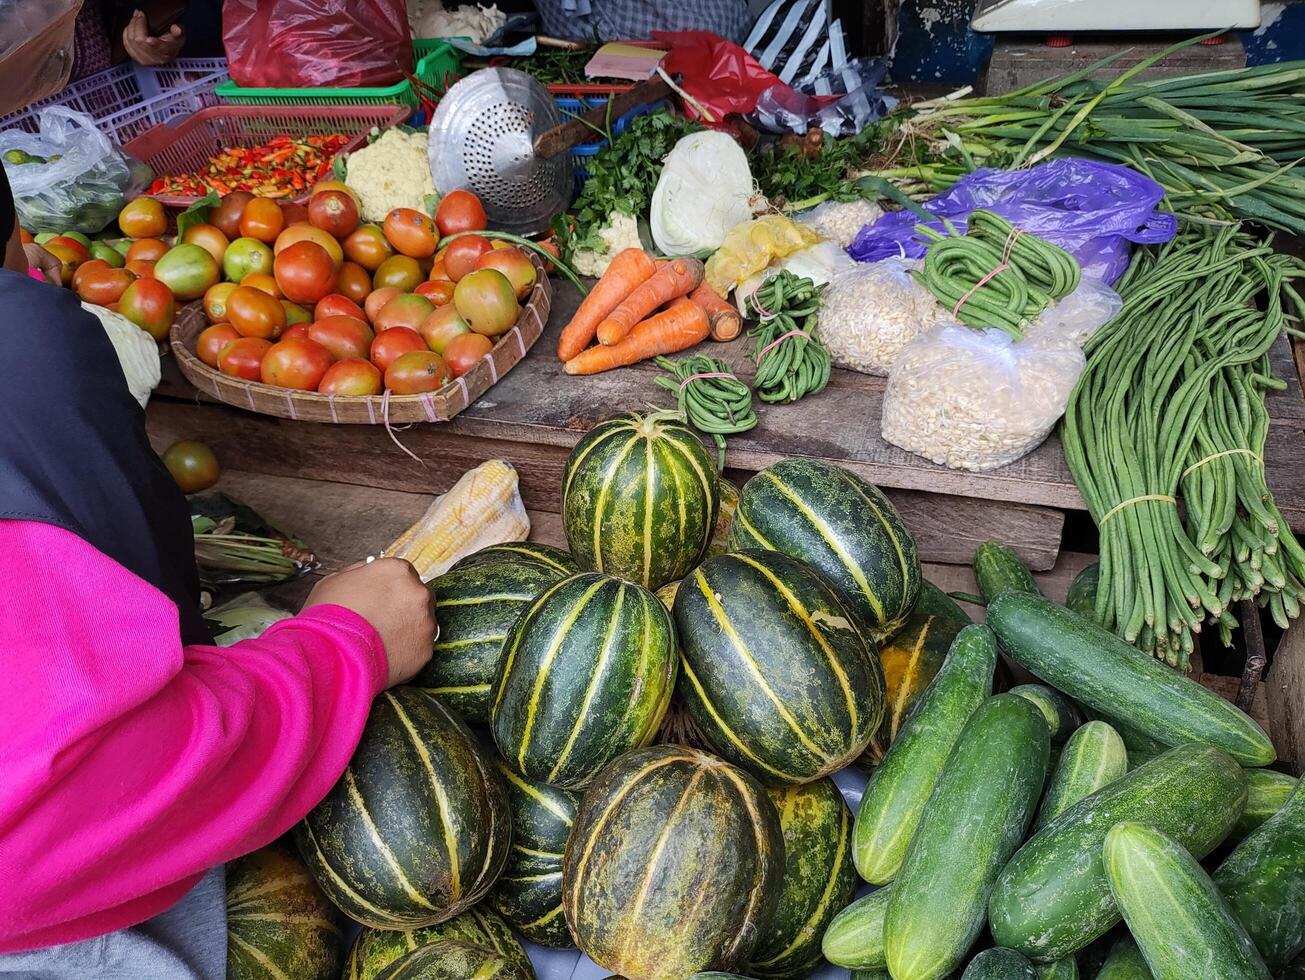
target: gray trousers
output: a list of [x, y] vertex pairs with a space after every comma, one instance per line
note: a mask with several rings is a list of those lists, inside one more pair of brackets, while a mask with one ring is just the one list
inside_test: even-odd
[[84, 941], [15, 954], [0, 954], [0, 978], [24, 980], [225, 980], [227, 952], [225, 890], [225, 877], [223, 865], [211, 869], [190, 892], [172, 907], [140, 925]]

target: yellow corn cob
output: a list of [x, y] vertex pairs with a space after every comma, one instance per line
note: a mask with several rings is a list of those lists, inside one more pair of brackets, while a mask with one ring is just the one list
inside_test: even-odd
[[460, 558], [488, 545], [526, 539], [530, 530], [530, 522], [519, 496], [517, 472], [505, 460], [490, 460], [465, 473], [447, 493], [436, 498], [424, 515], [386, 550], [384, 554], [410, 560], [424, 581], [429, 581], [445, 571]]

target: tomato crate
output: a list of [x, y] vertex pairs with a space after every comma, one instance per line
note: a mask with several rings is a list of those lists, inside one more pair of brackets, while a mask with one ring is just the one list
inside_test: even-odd
[[[203, 109], [187, 117], [157, 126], [128, 143], [124, 148], [128, 153], [150, 166], [159, 177], [201, 171], [211, 158], [227, 148], [257, 146], [278, 135], [301, 137], [339, 133], [350, 138], [338, 153], [348, 153], [363, 146], [372, 128], [385, 128], [403, 123], [411, 113], [410, 107], [393, 105], [359, 106], [222, 106]], [[193, 203], [198, 197], [178, 195], [154, 195], [166, 206], [184, 208]], [[306, 191], [294, 200], [306, 200]]]

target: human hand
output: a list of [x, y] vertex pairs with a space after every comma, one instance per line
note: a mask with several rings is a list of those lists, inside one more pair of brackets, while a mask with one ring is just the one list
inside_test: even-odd
[[413, 678], [431, 658], [437, 628], [433, 597], [408, 561], [394, 558], [381, 558], [370, 562], [357, 564], [327, 577], [315, 586], [304, 605], [304, 610], [316, 605], [333, 604], [347, 608], [366, 619], [381, 637], [387, 656], [389, 668], [387, 688], [403, 683]]
[[132, 60], [142, 65], [155, 66], [166, 64], [176, 59], [185, 41], [185, 32], [178, 24], [174, 24], [163, 34], [157, 37], [151, 36], [144, 13], [137, 9], [123, 32], [123, 46]]
[[48, 283], [55, 285], [63, 285], [62, 278], [62, 262], [40, 245], [29, 243], [24, 243], [23, 248], [29, 267], [39, 270], [43, 275]]

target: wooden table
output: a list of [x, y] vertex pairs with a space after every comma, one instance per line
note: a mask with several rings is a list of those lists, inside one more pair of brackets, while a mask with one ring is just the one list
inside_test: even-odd
[[[383, 427], [288, 422], [211, 402], [182, 379], [169, 358], [164, 381], [147, 411], [151, 436], [160, 449], [178, 438], [200, 438], [215, 450], [225, 469], [417, 493], [443, 492], [465, 470], [488, 458], [504, 457], [518, 466], [526, 505], [538, 514], [558, 514], [562, 468], [573, 444], [597, 421], [622, 411], [674, 404], [671, 393], [653, 384], [661, 370], [646, 364], [585, 378], [567, 377], [554, 355], [558, 333], [579, 302], [578, 292], [559, 278], [548, 328], [526, 358], [476, 403], [448, 424], [410, 426], [390, 433]], [[835, 369], [827, 390], [793, 405], [758, 405], [759, 427], [729, 440], [728, 467], [736, 480], [788, 456], [807, 455], [845, 465], [887, 491], [914, 533], [926, 561], [968, 563], [978, 543], [995, 538], [1013, 545], [1036, 571], [1052, 569], [1060, 549], [1065, 511], [1084, 508], [1056, 435], [1017, 463], [980, 475], [938, 466], [885, 442], [879, 434], [885, 379]], [[1305, 531], [1305, 402], [1290, 349], [1284, 340], [1274, 351], [1275, 371], [1292, 382], [1286, 392], [1270, 396], [1271, 427], [1266, 454], [1269, 480], [1280, 508], [1294, 527]], [[747, 340], [709, 347], [744, 377], [751, 373]]]

